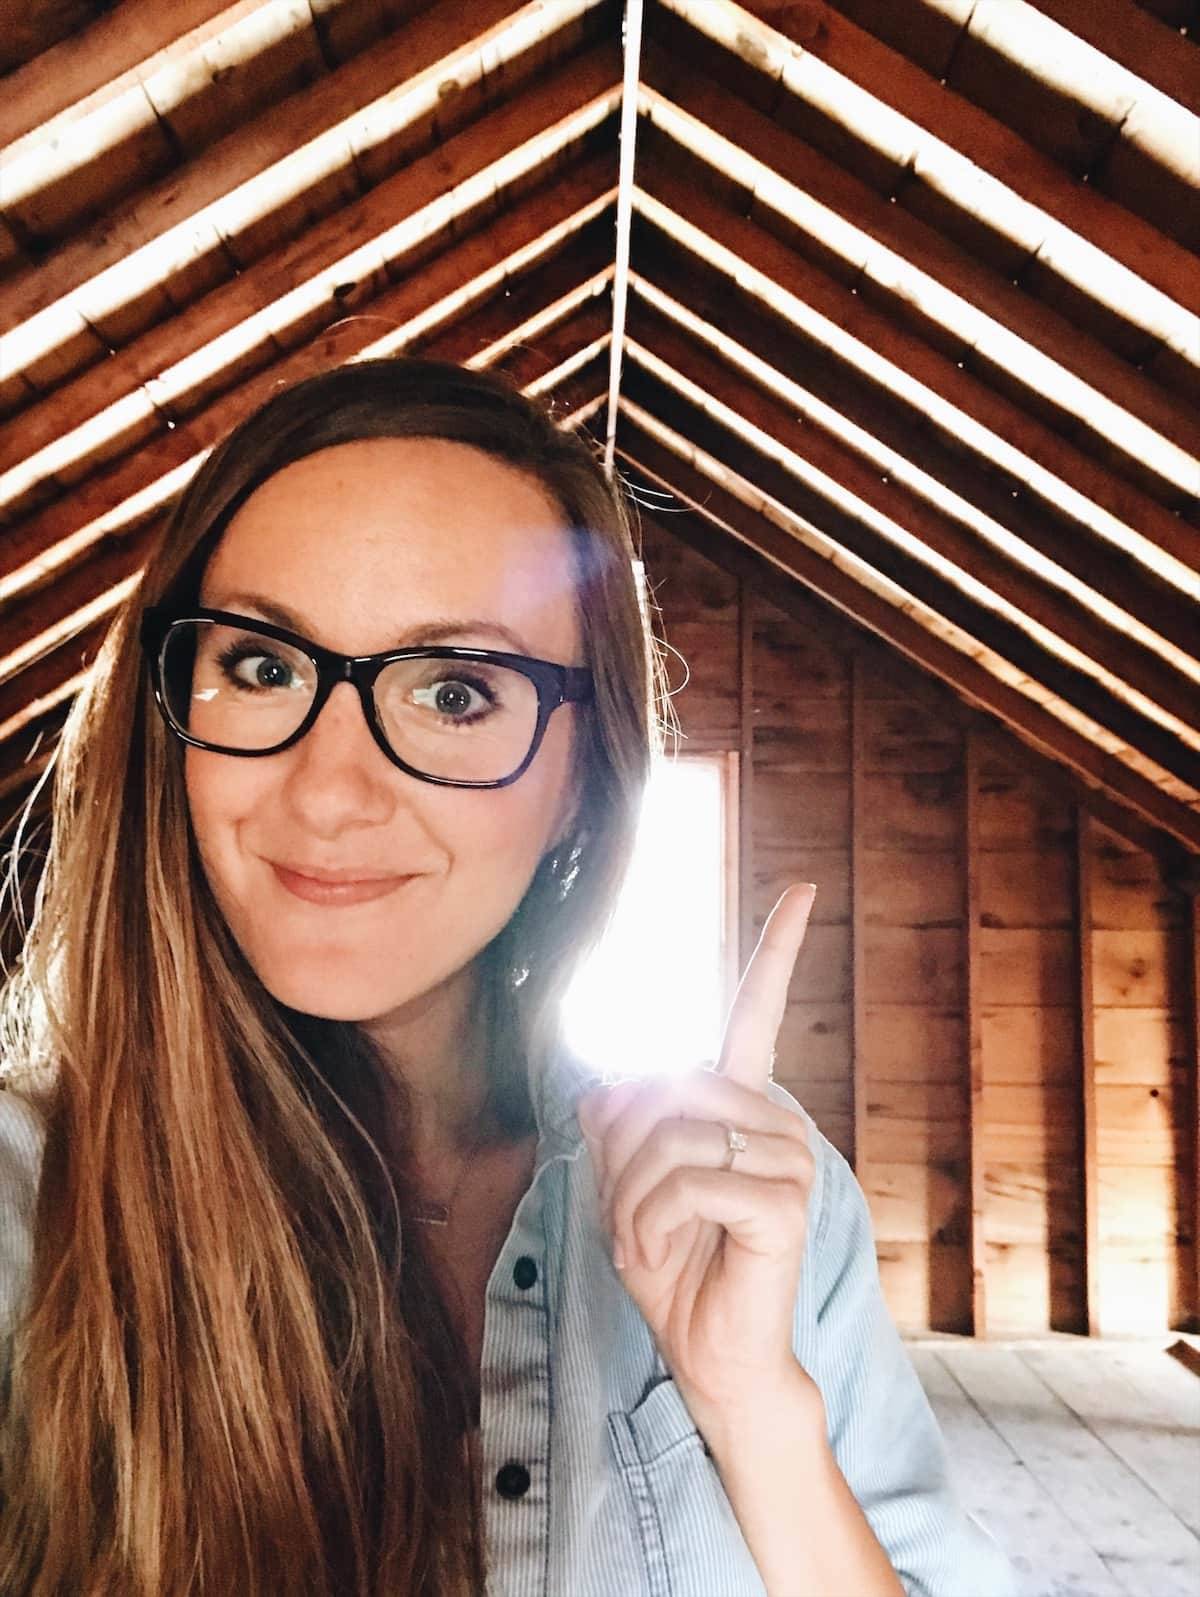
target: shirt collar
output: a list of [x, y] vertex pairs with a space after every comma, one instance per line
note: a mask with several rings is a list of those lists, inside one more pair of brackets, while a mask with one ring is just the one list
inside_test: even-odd
[[601, 1070], [562, 1045], [547, 1054], [545, 1067], [534, 1075], [530, 1083], [530, 1093], [539, 1136], [539, 1167], [543, 1158], [578, 1150], [584, 1143], [578, 1123], [577, 1105], [580, 1098], [604, 1080]]

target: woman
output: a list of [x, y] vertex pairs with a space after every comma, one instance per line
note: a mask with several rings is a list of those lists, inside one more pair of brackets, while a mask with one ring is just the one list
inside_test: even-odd
[[644, 632], [624, 515], [586, 446], [493, 378], [437, 364], [399, 359], [339, 367], [278, 394], [213, 452], [186, 491], [72, 711], [56, 758], [53, 843], [23, 958], [6, 991], [0, 1130], [0, 1301], [13, 1349], [0, 1456], [0, 1590], [43, 1597], [419, 1593], [570, 1597], [819, 1592], [979, 1594], [1008, 1590], [1004, 1561], [951, 1495], [938, 1431], [879, 1295], [867, 1209], [850, 1171], [792, 1098], [768, 1081], [772, 1039], [812, 892], [789, 893], [741, 993], [719, 1064], [669, 1087], [634, 1078], [608, 1092], [558, 1045], [557, 1002], [576, 963], [602, 930], [625, 866], [650, 753], [654, 652]]

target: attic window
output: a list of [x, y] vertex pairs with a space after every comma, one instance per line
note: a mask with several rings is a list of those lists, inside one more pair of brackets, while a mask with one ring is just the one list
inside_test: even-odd
[[572, 982], [564, 1001], [564, 1032], [568, 1046], [592, 1064], [615, 1075], [669, 1073], [715, 1059], [736, 975], [736, 880], [732, 862], [736, 857], [736, 756], [721, 754], [660, 759], [653, 770], [643, 805], [632, 864], [608, 932]]

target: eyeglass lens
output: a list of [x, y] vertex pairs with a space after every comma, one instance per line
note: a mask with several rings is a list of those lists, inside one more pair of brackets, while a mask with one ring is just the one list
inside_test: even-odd
[[[376, 713], [390, 746], [403, 761], [426, 775], [462, 781], [497, 781], [513, 773], [525, 760], [536, 730], [539, 706], [536, 685], [523, 673], [503, 665], [437, 656], [391, 662], [377, 675], [374, 688]], [[316, 665], [307, 654], [265, 634], [208, 620], [174, 622], [164, 644], [162, 663], [163, 692], [171, 716], [181, 728], [199, 740], [227, 750], [260, 751], [278, 746], [297, 730], [311, 706], [318, 683]]]

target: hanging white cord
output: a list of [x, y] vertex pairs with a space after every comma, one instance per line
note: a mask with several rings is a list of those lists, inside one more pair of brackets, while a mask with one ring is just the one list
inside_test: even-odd
[[619, 167], [617, 199], [615, 271], [613, 283], [613, 325], [611, 346], [606, 441], [604, 467], [609, 479], [613, 475], [627, 298], [636, 132], [640, 81], [640, 55], [643, 15], [643, 0], [627, 0], [624, 24], [624, 72], [620, 130]]

